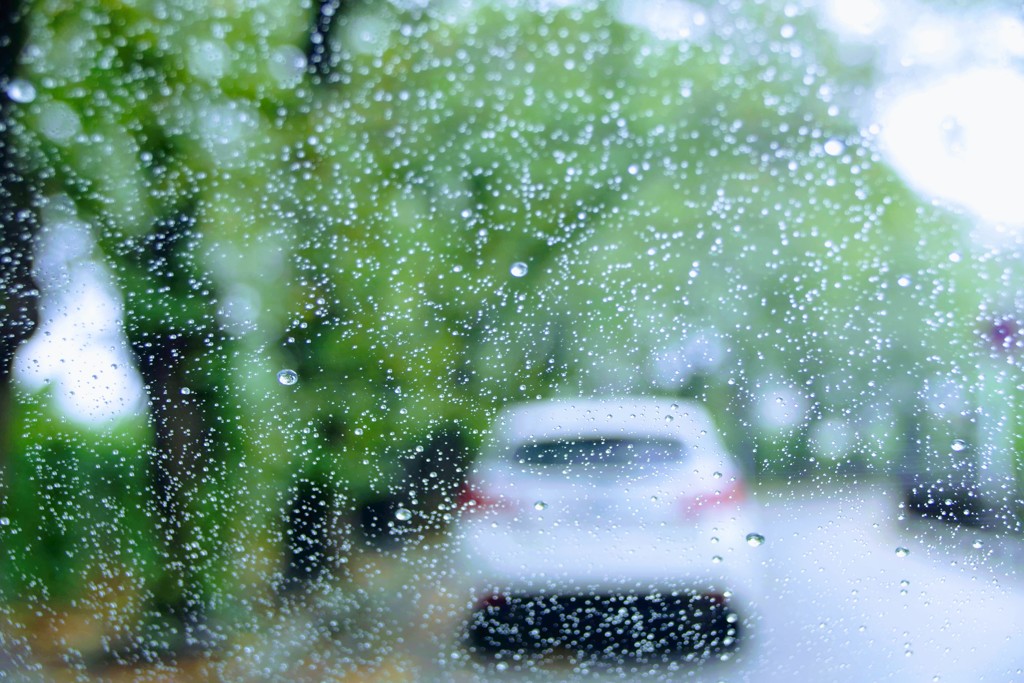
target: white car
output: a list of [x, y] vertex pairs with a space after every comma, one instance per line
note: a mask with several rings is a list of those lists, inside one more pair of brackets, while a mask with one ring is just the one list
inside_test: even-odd
[[679, 400], [621, 398], [546, 401], [514, 406], [497, 418], [490, 444], [468, 479], [459, 531], [466, 573], [472, 578], [473, 602], [467, 622], [468, 641], [478, 651], [514, 653], [563, 650], [601, 656], [645, 655], [685, 651], [688, 655], [704, 656], [732, 647], [753, 618], [764, 548], [739, 467], [723, 448], [707, 413], [696, 403]]

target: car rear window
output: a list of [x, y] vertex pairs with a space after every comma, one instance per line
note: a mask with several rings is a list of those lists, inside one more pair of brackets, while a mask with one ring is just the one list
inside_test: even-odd
[[551, 441], [522, 445], [515, 451], [514, 460], [523, 465], [552, 465], [565, 466], [578, 465], [582, 466], [597, 464], [618, 466], [676, 461], [683, 457], [684, 449], [683, 444], [674, 440], [601, 438], [566, 441]]

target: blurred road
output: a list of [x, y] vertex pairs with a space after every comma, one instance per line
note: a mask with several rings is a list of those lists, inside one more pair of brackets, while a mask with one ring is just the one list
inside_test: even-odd
[[453, 634], [465, 602], [444, 545], [406, 550], [368, 560], [357, 570], [371, 607], [361, 618], [367, 629], [353, 632], [352, 652], [366, 652], [365, 668], [374, 669], [374, 681], [529, 681], [624, 680], [788, 682], [798, 680], [849, 682], [900, 681], [1024, 681], [1024, 545], [1020, 540], [916, 520], [901, 520], [896, 498], [886, 487], [875, 484], [825, 491], [808, 487], [761, 489], [756, 496], [762, 507], [765, 545], [749, 550], [762, 554], [769, 589], [763, 599], [762, 616], [755, 635], [725, 662], [600, 665], [582, 669], [570, 660], [531, 665], [482, 663], [467, 657]]
[[249, 631], [236, 634], [213, 658], [93, 673], [77, 667], [48, 666], [31, 670], [0, 660], [0, 679], [15, 681], [221, 681], [379, 683], [570, 681], [692, 681], [873, 683], [881, 681], [963, 683], [1024, 681], [1024, 538], [901, 518], [898, 500], [888, 485], [876, 483], [838, 487], [809, 486], [759, 488], [755, 495], [763, 513], [757, 531], [766, 537], [765, 544], [741, 549], [761, 556], [766, 585], [755, 630], [725, 661], [599, 664], [562, 660], [535, 662], [497, 662], [474, 659], [462, 647], [459, 634], [470, 596], [458, 572], [454, 546], [443, 539], [423, 539], [392, 551], [352, 552], [348, 578], [300, 601], [275, 607]]

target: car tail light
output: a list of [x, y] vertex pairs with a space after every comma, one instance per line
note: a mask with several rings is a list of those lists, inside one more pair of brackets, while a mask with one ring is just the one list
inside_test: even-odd
[[512, 507], [511, 502], [505, 497], [486, 490], [478, 484], [473, 482], [468, 482], [462, 488], [459, 498], [459, 508], [464, 511], [477, 514], [487, 512], [511, 511]]
[[703, 596], [708, 602], [717, 607], [723, 607], [727, 605], [727, 600], [724, 594], [718, 593], [704, 593]]
[[499, 609], [508, 605], [510, 601], [508, 597], [499, 593], [490, 593], [479, 597], [474, 606], [476, 610], [488, 609], [489, 608], [493, 610]]
[[694, 517], [710, 512], [732, 508], [736, 507], [746, 499], [746, 490], [742, 483], [734, 482], [719, 489], [683, 499], [681, 506], [684, 515], [688, 517]]

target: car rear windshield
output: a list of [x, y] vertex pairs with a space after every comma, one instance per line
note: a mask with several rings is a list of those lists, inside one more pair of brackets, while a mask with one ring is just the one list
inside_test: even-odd
[[567, 441], [557, 441], [536, 443], [520, 446], [515, 453], [515, 460], [521, 465], [584, 465], [599, 464], [619, 466], [624, 465], [656, 463], [680, 460], [683, 455], [683, 446], [680, 442], [670, 440], [601, 438]]

